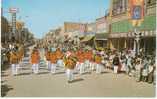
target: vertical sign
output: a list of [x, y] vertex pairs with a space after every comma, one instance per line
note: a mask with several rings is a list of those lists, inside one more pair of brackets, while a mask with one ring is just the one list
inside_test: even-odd
[[129, 7], [130, 11], [128, 12], [130, 12], [130, 16], [131, 20], [133, 26], [141, 26], [141, 24], [144, 19], [144, 0], [129, 0]]

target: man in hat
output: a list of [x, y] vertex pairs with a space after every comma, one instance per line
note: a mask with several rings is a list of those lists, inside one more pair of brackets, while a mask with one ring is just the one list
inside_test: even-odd
[[83, 74], [85, 72], [85, 68], [84, 64], [85, 60], [84, 53], [81, 49], [80, 52], [80, 54], [78, 56], [78, 60], [80, 67], [79, 65], [80, 69], [80, 74]]
[[17, 74], [18, 71], [18, 67], [17, 69], [18, 65], [18, 55], [15, 49], [12, 49], [10, 53], [10, 64], [11, 62], [12, 75], [17, 75], [18, 73]]
[[96, 67], [96, 73], [100, 74], [102, 71], [102, 64], [101, 66], [102, 57], [101, 56], [98, 52], [95, 57]]
[[73, 81], [74, 77], [74, 75], [73, 74], [76, 63], [76, 60], [75, 62], [72, 55], [68, 55], [70, 56], [66, 56], [65, 66], [66, 70], [66, 74], [68, 79], [68, 83], [71, 83]]
[[51, 53], [51, 49], [50, 48], [46, 48], [45, 51], [45, 55], [48, 67], [49, 72], [51, 69], [51, 63], [50, 59]]
[[50, 55], [51, 67], [51, 73], [54, 73], [52, 74], [56, 73], [56, 67], [57, 59], [56, 52], [54, 51], [52, 51]]
[[34, 47], [33, 52], [31, 54], [31, 61], [33, 73], [37, 74], [39, 70], [39, 66], [40, 56], [39, 52], [36, 47]]
[[114, 69], [114, 73], [118, 73], [118, 66], [120, 63], [120, 61], [118, 55], [117, 53], [113, 60]]
[[63, 65], [63, 60], [62, 57], [63, 59], [63, 54], [61, 50], [60, 49], [59, 47], [56, 51], [57, 59], [57, 66], [61, 67], [65, 67], [63, 66], [64, 64]]

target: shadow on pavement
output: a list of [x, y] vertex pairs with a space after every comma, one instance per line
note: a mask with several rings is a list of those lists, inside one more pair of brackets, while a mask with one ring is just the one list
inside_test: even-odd
[[85, 79], [79, 78], [77, 79], [73, 79], [75, 80], [71, 81], [71, 83], [80, 82], [78, 81], [83, 81]]
[[48, 74], [50, 72], [39, 72], [38, 75], [44, 74]]
[[31, 70], [31, 68], [20, 68], [20, 70]]
[[5, 84], [6, 85], [1, 85], [1, 96], [3, 97], [7, 95], [8, 91], [12, 90], [14, 89], [9, 86]]
[[30, 75], [32, 73], [21, 73], [16, 76], [19, 76], [26, 75]]
[[56, 72], [55, 75], [60, 74], [65, 74], [64, 70], [63, 72]]
[[111, 72], [104, 71], [100, 73], [103, 74], [109, 73]]

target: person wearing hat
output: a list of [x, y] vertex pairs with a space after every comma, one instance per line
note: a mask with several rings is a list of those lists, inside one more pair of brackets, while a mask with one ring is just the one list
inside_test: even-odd
[[10, 61], [11, 65], [12, 75], [17, 75], [18, 73], [17, 74], [18, 70], [18, 55], [15, 49], [11, 49], [13, 50], [10, 52]]
[[64, 67], [63, 64], [64, 66], [63, 61], [63, 54], [61, 50], [60, 49], [59, 47], [56, 51], [57, 59], [57, 66], [62, 67]]
[[96, 67], [96, 73], [100, 74], [102, 71], [102, 64], [101, 66], [102, 57], [101, 56], [98, 52], [95, 57]]
[[76, 65], [76, 61], [73, 60], [73, 56], [71, 55], [67, 56], [66, 57], [65, 66], [66, 70], [66, 74], [68, 79], [68, 83], [71, 83], [73, 81], [74, 77], [73, 73], [74, 71], [74, 69]]
[[51, 69], [51, 65], [50, 58], [51, 52], [50, 48], [48, 49], [47, 47], [45, 50], [45, 55], [47, 63], [48, 68], [49, 72]]
[[32, 50], [34, 51], [31, 53], [31, 61], [33, 73], [37, 74], [39, 70], [39, 64], [40, 56], [39, 52], [36, 47]]
[[118, 71], [118, 67], [120, 63], [120, 61], [117, 53], [116, 55], [113, 59], [114, 70], [114, 74], [115, 72], [117, 75]]
[[24, 56], [24, 50], [23, 46], [20, 46], [18, 51], [19, 63], [19, 67], [17, 68], [20, 68], [20, 64], [22, 64], [22, 60]]
[[79, 55], [76, 57], [78, 57], [78, 61], [80, 66], [79, 65], [80, 69], [80, 74], [83, 74], [85, 71], [84, 61], [85, 62], [84, 52], [81, 50]]
[[52, 74], [56, 73], [56, 68], [57, 58], [56, 53], [52, 51], [50, 55], [51, 67], [51, 73], [54, 73]]

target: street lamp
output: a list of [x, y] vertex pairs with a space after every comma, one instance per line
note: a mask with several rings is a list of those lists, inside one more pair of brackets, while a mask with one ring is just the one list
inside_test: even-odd
[[135, 28], [134, 32], [136, 44], [136, 54], [139, 55], [140, 42], [140, 38], [142, 35], [142, 33], [137, 31]]

